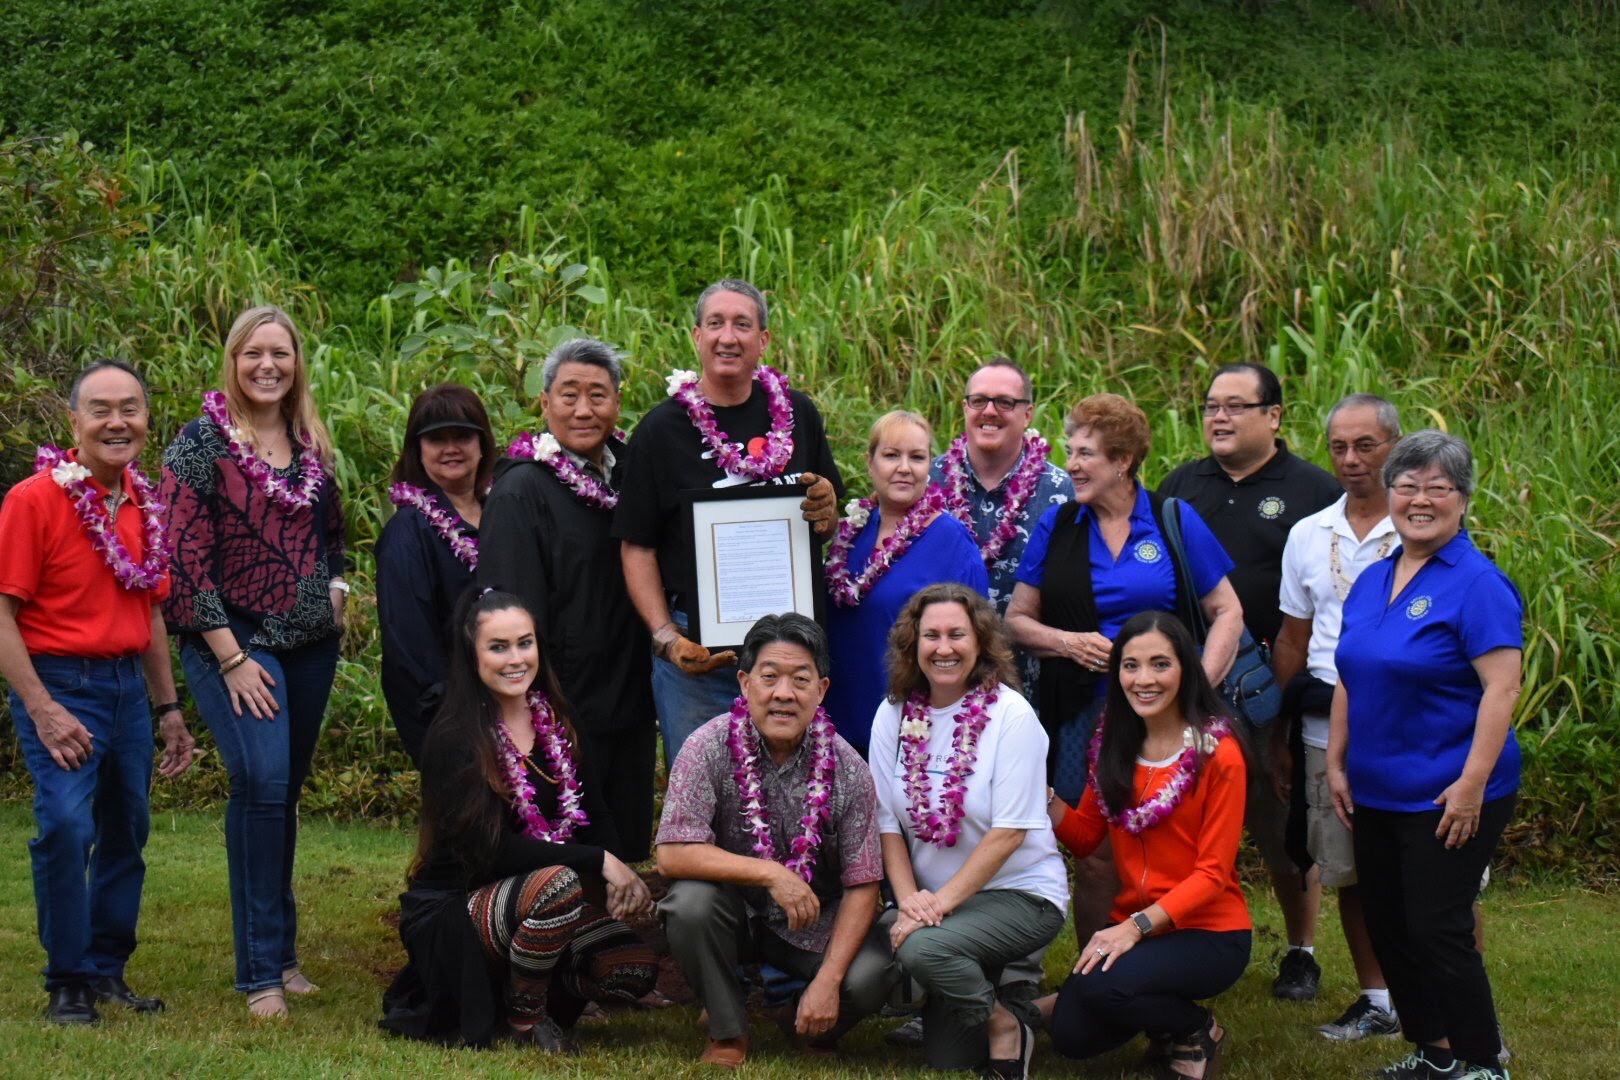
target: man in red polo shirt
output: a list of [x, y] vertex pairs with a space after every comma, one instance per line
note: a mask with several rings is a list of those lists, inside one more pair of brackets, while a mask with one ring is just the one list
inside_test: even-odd
[[161, 1010], [161, 999], [137, 997], [123, 980], [125, 964], [135, 947], [149, 815], [148, 799], [154, 755], [147, 687], [153, 688], [165, 746], [159, 770], [174, 777], [192, 762], [193, 743], [176, 700], [167, 636], [157, 605], [169, 588], [162, 508], [136, 464], [148, 431], [146, 387], [132, 366], [103, 359], [81, 371], [68, 396], [75, 449], [64, 454], [49, 446], [41, 451], [38, 472], [10, 489], [0, 507], [0, 673], [9, 685], [13, 723], [35, 786], [34, 809], [38, 835], [29, 842], [40, 939], [46, 953], [47, 1020], [61, 1024], [94, 1024], [97, 1001], [112, 1001], [141, 1013]]

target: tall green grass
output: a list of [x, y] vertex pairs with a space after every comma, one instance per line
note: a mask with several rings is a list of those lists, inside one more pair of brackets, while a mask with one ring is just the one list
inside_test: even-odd
[[[1285, 433], [1296, 449], [1325, 463], [1322, 419], [1342, 394], [1369, 389], [1392, 397], [1409, 427], [1442, 426], [1471, 440], [1481, 469], [1469, 527], [1525, 593], [1528, 633], [1519, 724], [1529, 763], [1514, 857], [1603, 877], [1620, 869], [1617, 847], [1620, 712], [1613, 691], [1620, 644], [1615, 477], [1620, 476], [1619, 249], [1614, 228], [1619, 162], [1611, 151], [1529, 163], [1430, 153], [1408, 123], [1342, 125], [1326, 140], [1283, 110], [1224, 99], [1201, 77], [1175, 74], [1162, 39], [1133, 54], [1116, 112], [1071, 112], [1051, 136], [1065, 184], [1031, 193], [1021, 152], [1010, 152], [966, 195], [918, 184], [849, 217], [841, 229], [805, 229], [784, 181], [742, 202], [715, 237], [705, 272], [747, 275], [773, 294], [771, 359], [820, 402], [844, 476], [862, 488], [865, 427], [883, 410], [905, 404], [954, 433], [964, 376], [985, 356], [1007, 351], [1036, 373], [1038, 427], [1055, 437], [1068, 406], [1097, 389], [1126, 392], [1147, 410], [1155, 428], [1148, 482], [1202, 451], [1196, 407], [1211, 367], [1235, 359], [1261, 359], [1284, 375]], [[534, 363], [554, 340], [580, 331], [604, 337], [631, 353], [625, 404], [631, 421], [662, 397], [664, 372], [691, 363], [689, 290], [640, 288], [600, 257], [572, 253], [530, 209], [510, 224], [516, 243], [492, 256], [444, 258], [372, 301], [357, 321], [335, 324], [287, 245], [247, 241], [231, 218], [189, 205], [173, 169], [133, 153], [101, 165], [100, 183], [122, 184], [130, 208], [77, 264], [100, 288], [39, 312], [23, 334], [39, 354], [66, 357], [115, 349], [145, 362], [158, 390], [155, 442], [171, 435], [217, 378], [219, 340], [236, 309], [264, 299], [289, 304], [309, 330], [316, 391], [335, 435], [362, 585], [311, 806], [383, 814], [408, 809], [411, 784], [376, 689], [369, 550], [386, 512], [383, 485], [413, 393], [448, 376], [483, 392], [505, 437], [531, 422]]]

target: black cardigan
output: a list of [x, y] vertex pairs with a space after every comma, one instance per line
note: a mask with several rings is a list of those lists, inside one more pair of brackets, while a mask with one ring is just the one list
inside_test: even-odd
[[[601, 881], [604, 849], [613, 838], [609, 829], [594, 824], [580, 828], [570, 843], [547, 843], [523, 834], [514, 815], [507, 813], [507, 826], [495, 851], [477, 867], [467, 868], [457, 854], [466, 848], [452, 837], [440, 837], [401, 895], [400, 935], [409, 959], [384, 994], [382, 1029], [402, 1036], [440, 1042], [486, 1046], [504, 1025], [503, 992], [505, 968], [489, 964], [467, 910], [468, 893], [493, 882], [557, 865], [569, 866], [591, 884]], [[473, 750], [429, 730], [422, 767], [424, 811], [456, 799], [493, 794], [478, 776]], [[582, 762], [582, 807], [593, 823], [610, 821], [594, 791], [600, 791]], [[530, 766], [529, 779], [535, 788], [537, 807], [552, 821], [556, 806], [556, 786]]]

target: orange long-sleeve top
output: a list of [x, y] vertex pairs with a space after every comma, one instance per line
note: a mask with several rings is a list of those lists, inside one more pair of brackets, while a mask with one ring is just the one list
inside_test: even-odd
[[[1195, 784], [1168, 818], [1136, 835], [1105, 821], [1091, 785], [1086, 788], [1078, 808], [1071, 808], [1055, 828], [1057, 839], [1079, 858], [1091, 854], [1106, 833], [1112, 841], [1113, 861], [1121, 885], [1113, 906], [1113, 920], [1120, 921], [1156, 902], [1170, 915], [1176, 928], [1221, 931], [1250, 929], [1252, 925], [1235, 867], [1245, 807], [1246, 767], [1242, 752], [1233, 738], [1223, 738], [1201, 767]], [[1133, 804], [1152, 797], [1165, 785], [1174, 769], [1137, 763], [1135, 771]]]

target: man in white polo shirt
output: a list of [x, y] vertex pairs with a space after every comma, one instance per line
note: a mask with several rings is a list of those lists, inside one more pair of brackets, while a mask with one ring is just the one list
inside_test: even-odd
[[[1399, 542], [1389, 515], [1380, 472], [1400, 433], [1399, 415], [1391, 403], [1372, 394], [1353, 394], [1339, 401], [1328, 414], [1327, 431], [1332, 468], [1346, 494], [1328, 507], [1297, 522], [1289, 533], [1281, 563], [1280, 607], [1284, 620], [1273, 651], [1274, 672], [1281, 686], [1306, 671], [1300, 712], [1307, 846], [1320, 871], [1321, 885], [1337, 888], [1341, 921], [1360, 985], [1360, 995], [1338, 1020], [1317, 1028], [1327, 1038], [1346, 1040], [1399, 1033], [1400, 1025], [1391, 1008], [1389, 992], [1365, 929], [1350, 834], [1335, 814], [1325, 777], [1329, 701], [1338, 678], [1333, 658], [1339, 638], [1343, 601], [1363, 569], [1388, 555]], [[1290, 755], [1280, 746], [1271, 759], [1279, 788], [1286, 788], [1294, 774]]]

